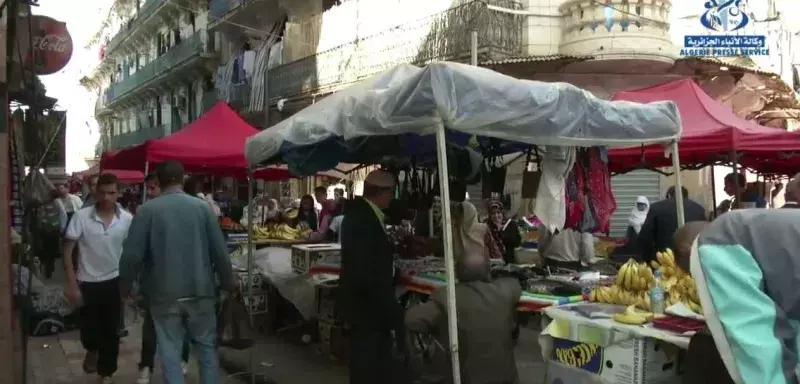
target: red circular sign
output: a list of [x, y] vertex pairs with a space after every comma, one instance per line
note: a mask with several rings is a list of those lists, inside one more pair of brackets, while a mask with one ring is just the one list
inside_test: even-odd
[[46, 75], [56, 73], [65, 67], [70, 60], [73, 52], [73, 42], [64, 22], [61, 22], [46, 16], [36, 15], [31, 17], [31, 49], [28, 55], [29, 65], [31, 63], [36, 73], [40, 75]]

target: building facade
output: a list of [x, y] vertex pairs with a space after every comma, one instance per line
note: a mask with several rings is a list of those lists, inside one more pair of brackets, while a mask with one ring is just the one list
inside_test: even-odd
[[90, 75], [82, 79], [83, 85], [98, 92], [95, 115], [101, 130], [101, 139], [97, 147], [98, 154], [110, 150], [116, 150], [138, 144], [148, 139], [163, 137], [179, 130], [202, 114], [216, 99], [213, 89], [213, 75], [219, 55], [219, 43], [214, 33], [208, 31], [208, 3], [202, 0], [134, 0], [128, 9], [117, 10], [111, 28], [115, 32], [106, 38], [100, 48], [101, 63]]

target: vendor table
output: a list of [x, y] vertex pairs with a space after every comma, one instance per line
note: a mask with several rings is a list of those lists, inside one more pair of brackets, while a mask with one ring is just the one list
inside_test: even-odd
[[[524, 291], [518, 303], [517, 311], [528, 312], [537, 312], [549, 307], [553, 307], [583, 301], [583, 296], [578, 296], [564, 297], [532, 293]], [[435, 289], [446, 286], [446, 280], [442, 277], [435, 274], [424, 273], [416, 275], [407, 275], [402, 277], [402, 282], [408, 290], [427, 295], [430, 295]], [[309, 269], [309, 274], [323, 274], [338, 275], [341, 268], [340, 264], [330, 263], [318, 263]]]
[[[674, 383], [679, 382], [677, 363], [680, 350], [687, 350], [692, 334], [680, 334], [655, 328], [651, 325], [639, 326], [618, 323], [609, 318], [597, 317], [595, 308], [613, 311], [617, 306], [621, 310], [625, 307], [608, 304], [581, 303], [543, 309], [543, 325], [541, 335], [539, 339], [544, 359], [547, 363], [549, 383], [562, 382], [629, 384]], [[591, 318], [583, 315], [590, 311], [596, 314]]]

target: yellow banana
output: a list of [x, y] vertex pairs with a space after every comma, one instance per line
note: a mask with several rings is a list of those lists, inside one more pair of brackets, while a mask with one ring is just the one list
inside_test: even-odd
[[635, 313], [635, 305], [631, 305], [626, 308], [625, 312], [616, 314], [613, 316], [613, 320], [624, 324], [636, 325], [640, 325], [645, 324], [648, 320], [648, 316], [645, 314]]

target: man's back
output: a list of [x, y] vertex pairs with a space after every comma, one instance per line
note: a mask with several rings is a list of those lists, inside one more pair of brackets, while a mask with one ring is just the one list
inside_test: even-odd
[[707, 322], [723, 360], [736, 382], [757, 383], [797, 383], [798, 348], [796, 343], [800, 335], [800, 297], [797, 287], [800, 282], [800, 256], [796, 253], [800, 245], [800, 211], [789, 209], [782, 210], [742, 209], [726, 213], [715, 220], [698, 236], [690, 258], [691, 272], [695, 280]]
[[226, 290], [232, 284], [231, 267], [224, 238], [209, 207], [205, 201], [181, 192], [167, 193], [144, 204], [137, 212], [129, 237], [126, 248], [133, 246], [133, 250], [126, 249], [126, 254], [141, 255], [143, 265], [141, 274], [143, 291], [154, 302], [172, 302], [181, 298], [196, 297], [216, 297], [215, 271]]
[[[509, 278], [501, 278], [490, 282], [474, 281], [456, 284], [456, 290], [459, 336], [459, 350], [461, 363], [462, 383], [469, 384], [517, 383], [518, 381], [512, 334], [515, 327], [516, 306], [521, 293], [521, 286], [517, 280]], [[447, 309], [446, 290], [442, 288], [433, 293], [431, 299], [437, 309], [436, 324], [432, 325], [438, 340], [444, 346], [448, 345]], [[424, 317], [431, 312], [424, 310], [418, 312], [412, 308], [406, 320], [408, 328], [415, 331], [422, 331], [426, 328], [425, 323], [431, 319]], [[423, 315], [415, 319], [415, 312]]]
[[[678, 227], [677, 202], [673, 199], [665, 199], [652, 204], [648, 213], [647, 217], [639, 234], [639, 240], [645, 259], [650, 260], [654, 258], [655, 252], [660, 251], [664, 249], [673, 247], [673, 236]], [[687, 198], [683, 200], [684, 206], [684, 210], [685, 222], [700, 221], [707, 221], [705, 210], [701, 204]]]

